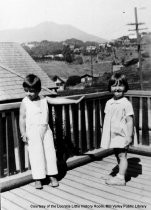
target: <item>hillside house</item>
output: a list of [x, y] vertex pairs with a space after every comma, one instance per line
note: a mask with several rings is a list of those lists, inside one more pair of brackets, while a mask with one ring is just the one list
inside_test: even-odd
[[91, 81], [92, 81], [93, 76], [92, 76], [88, 74], [85, 74], [81, 76], [81, 83], [87, 83]]
[[58, 92], [60, 90], [64, 90], [64, 87], [67, 80], [66, 78], [57, 76], [53, 76], [55, 77], [52, 77], [53, 82], [55, 83], [58, 88]]
[[88, 53], [93, 53], [91, 54], [96, 53], [97, 49], [97, 47], [95, 46], [87, 46], [86, 49], [87, 54]]
[[25, 76], [31, 73], [33, 73], [39, 76], [42, 82], [43, 89], [42, 90], [42, 94], [47, 95], [55, 93], [55, 92], [57, 88], [55, 84], [47, 75], [36, 63], [30, 56], [20, 45], [16, 43], [6, 42], [0, 42], [0, 102], [3, 103], [7, 101], [12, 102], [21, 100], [24, 96], [24, 91], [22, 87], [22, 83]]

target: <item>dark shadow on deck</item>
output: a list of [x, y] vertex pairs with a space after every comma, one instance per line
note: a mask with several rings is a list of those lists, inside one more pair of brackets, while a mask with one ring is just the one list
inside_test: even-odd
[[[132, 157], [134, 158], [128, 158], [128, 169], [126, 175], [126, 182], [129, 182], [133, 176], [135, 178], [142, 174], [142, 165], [138, 163], [141, 161], [139, 158]], [[113, 168], [112, 169], [112, 170], [110, 174], [111, 175], [114, 177], [119, 171], [119, 166], [117, 165]]]
[[128, 158], [128, 169], [126, 178], [126, 182], [130, 181], [133, 176], [135, 178], [142, 174], [142, 165], [138, 162], [142, 161], [138, 158], [134, 157], [132, 158]]

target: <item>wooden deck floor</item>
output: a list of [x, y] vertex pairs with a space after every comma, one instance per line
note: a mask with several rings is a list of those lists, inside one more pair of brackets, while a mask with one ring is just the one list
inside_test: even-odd
[[151, 158], [146, 156], [142, 156], [134, 154], [128, 154], [129, 167], [127, 177], [127, 182], [126, 186], [108, 186], [102, 178], [104, 175], [109, 173], [116, 165], [116, 160], [114, 156], [110, 156], [103, 158], [105, 159], [95, 161], [68, 171], [66, 175], [60, 182], [60, 186], [57, 188], [53, 188], [48, 185], [44, 185], [43, 190], [36, 190], [34, 187], [34, 183], [31, 183], [22, 187], [5, 192], [1, 194], [1, 210], [19, 210], [24, 209], [28, 210], [37, 209], [82, 209], [145, 209], [151, 209]]

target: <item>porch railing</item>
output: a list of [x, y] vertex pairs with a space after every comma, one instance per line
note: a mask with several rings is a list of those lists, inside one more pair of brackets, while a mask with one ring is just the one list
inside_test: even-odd
[[[63, 158], [66, 160], [70, 157], [82, 154], [86, 152], [100, 147], [102, 131], [104, 116], [104, 108], [107, 100], [111, 98], [111, 94], [106, 92], [101, 93], [87, 94], [84, 99], [80, 104], [74, 105], [65, 105], [49, 106], [50, 120], [50, 126], [53, 131], [55, 144], [58, 158]], [[21, 173], [30, 169], [30, 166], [28, 158], [27, 145], [23, 143], [20, 139], [19, 124], [19, 109], [20, 103], [13, 103], [9, 104], [1, 104], [0, 107], [0, 178], [1, 178], [15, 174]], [[150, 147], [151, 143], [151, 93], [148, 91], [129, 91], [126, 95], [132, 103], [134, 108], [135, 116], [135, 121], [137, 137], [137, 141], [134, 142], [134, 146], [140, 146], [140, 147], [144, 145]]]

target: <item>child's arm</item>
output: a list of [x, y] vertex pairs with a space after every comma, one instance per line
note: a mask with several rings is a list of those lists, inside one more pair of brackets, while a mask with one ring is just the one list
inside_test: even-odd
[[26, 136], [26, 109], [24, 104], [22, 101], [20, 108], [19, 122], [19, 126], [21, 135], [23, 142], [28, 142], [28, 140]]
[[126, 117], [127, 125], [127, 133], [128, 131], [127, 135], [126, 140], [129, 145], [131, 143], [133, 138], [134, 124], [134, 120], [132, 115], [131, 115]]
[[50, 98], [52, 97], [46, 97], [48, 103], [51, 104], [57, 105], [62, 104], [76, 104], [80, 102], [84, 97], [83, 95], [82, 97], [81, 97], [77, 100], [72, 99], [68, 99], [64, 97]]

